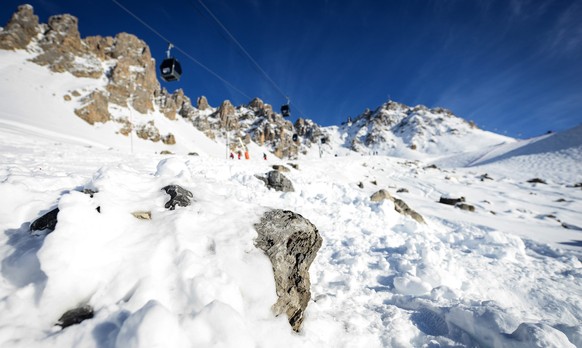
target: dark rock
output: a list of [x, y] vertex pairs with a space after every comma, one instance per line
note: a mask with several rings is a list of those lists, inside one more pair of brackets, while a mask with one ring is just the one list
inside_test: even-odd
[[542, 179], [538, 178], [534, 178], [526, 181], [529, 183], [533, 183], [548, 184]]
[[258, 224], [253, 225], [259, 235], [255, 241], [255, 246], [263, 251], [271, 261], [273, 269], [278, 300], [272, 307], [276, 315], [286, 313], [289, 322], [294, 331], [299, 332], [303, 321], [303, 314], [311, 297], [310, 288], [309, 268], [322, 244], [322, 239], [316, 227], [309, 221], [300, 215], [290, 211], [278, 210], [272, 210], [265, 213]]
[[272, 188], [277, 191], [288, 192], [295, 192], [291, 181], [286, 177], [278, 171], [273, 170], [267, 173], [266, 177], [263, 177], [256, 175], [256, 177], [264, 182], [268, 188]]
[[401, 188], [396, 191], [398, 193], [408, 193], [409, 191], [409, 190], [405, 188]]
[[190, 205], [193, 197], [193, 194], [189, 191], [177, 185], [169, 185], [161, 189], [166, 190], [166, 193], [170, 195], [171, 199], [165, 204], [165, 208], [171, 210], [175, 209], [176, 205], [186, 207]]
[[363, 182], [359, 182], [358, 185], [359, 188], [363, 189], [364, 187], [364, 186]]
[[377, 186], [377, 181], [375, 180], [370, 182], [372, 183], [372, 184]]
[[99, 191], [95, 191], [90, 189], [83, 189], [82, 193], [87, 194], [92, 198], [94, 197], [94, 193], [95, 194]]
[[410, 208], [405, 202], [397, 198], [393, 198], [395, 210], [401, 214], [410, 216], [412, 218], [418, 222], [421, 223], [425, 224], [425, 222], [422, 216], [415, 211]]
[[465, 198], [464, 197], [456, 198], [448, 198], [440, 196], [439, 203], [443, 204], [452, 205], [456, 205], [456, 204], [465, 202]]
[[159, 154], [164, 155], [173, 155], [174, 153], [168, 150], [163, 150], [159, 152], [161, 153]]
[[434, 164], [430, 164], [432, 165], [425, 166], [424, 169], [438, 169], [438, 167]]
[[66, 312], [60, 317], [56, 324], [57, 325], [62, 327], [63, 329], [70, 326], [81, 323], [83, 321], [94, 317], [94, 312], [92, 307], [88, 305], [85, 305], [78, 308], [73, 309]]
[[287, 164], [296, 170], [299, 170], [299, 165], [294, 163], [289, 163]]
[[582, 188], [582, 182], [576, 184], [575, 183], [573, 187], [576, 188]]
[[475, 211], [475, 207], [472, 205], [464, 203], [459, 203], [454, 206], [460, 209], [468, 211], [473, 212]]
[[482, 175], [481, 174], [480, 179], [481, 181], [490, 180], [495, 180], [486, 173]]
[[33, 222], [30, 227], [30, 231], [39, 231], [47, 229], [54, 232], [57, 222], [57, 216], [59, 212], [59, 208], [55, 208], [42, 216]]
[[196, 152], [191, 152], [187, 154], [190, 156], [198, 156], [200, 155]]
[[96, 211], [99, 213], [101, 213], [101, 208], [99, 205], [97, 208], [96, 206]]
[[555, 202], [565, 202], [567, 201], [563, 198], [562, 198], [555, 200]]

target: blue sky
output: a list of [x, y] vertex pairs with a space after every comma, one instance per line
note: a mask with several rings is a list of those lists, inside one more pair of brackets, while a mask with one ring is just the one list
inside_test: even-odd
[[[571, 128], [582, 122], [582, 0], [338, 0], [203, 0], [203, 4], [216, 16], [265, 72], [266, 77], [216, 23], [198, 0], [157, 1], [117, 0], [158, 32], [186, 53], [174, 52], [183, 65], [184, 74], [180, 82], [163, 85], [171, 91], [181, 87], [193, 100], [204, 94], [215, 107], [226, 98], [238, 106], [257, 96], [278, 108], [288, 95], [291, 99], [292, 121], [299, 117], [310, 118], [323, 125], [334, 125], [359, 114], [366, 108], [373, 109], [390, 99], [409, 105], [441, 106], [487, 130], [522, 138]], [[78, 17], [82, 37], [94, 35], [112, 36], [120, 32], [129, 32], [146, 41], [158, 61], [164, 58], [167, 43], [110, 0], [40, 0], [29, 1], [44, 24], [52, 14], [70, 13]], [[21, 1], [3, 0], [0, 4], [0, 23], [5, 24]], [[188, 58], [196, 59], [237, 89], [232, 88]]]

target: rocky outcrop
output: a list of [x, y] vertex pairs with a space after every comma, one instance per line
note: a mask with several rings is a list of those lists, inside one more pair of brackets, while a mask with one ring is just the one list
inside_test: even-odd
[[9, 22], [6, 25], [0, 32], [0, 49], [9, 50], [26, 49], [31, 40], [41, 32], [38, 16], [34, 15], [32, 6], [28, 5], [21, 5], [13, 15]]
[[255, 241], [255, 246], [263, 251], [270, 259], [272, 266], [275, 280], [276, 292], [278, 300], [272, 307], [276, 315], [286, 313], [289, 323], [294, 331], [300, 331], [303, 320], [303, 315], [311, 297], [310, 287], [309, 268], [322, 244], [322, 239], [316, 227], [309, 221], [300, 215], [290, 211], [278, 210], [272, 210], [264, 214], [259, 223], [254, 225], [258, 235]]
[[197, 99], [197, 108], [202, 111], [203, 111], [209, 108], [210, 107], [208, 103], [207, 98], [204, 96], [202, 96]]
[[[29, 48], [37, 54], [32, 60], [36, 63], [47, 67], [55, 72], [72, 74], [77, 77], [98, 78], [105, 81], [104, 86], [93, 90], [80, 89], [61, 96], [67, 101], [80, 101], [82, 105], [75, 110], [75, 114], [90, 124], [112, 121], [119, 123], [117, 133], [125, 135], [135, 132], [140, 138], [172, 144], [176, 139], [172, 136], [162, 136], [152, 123], [144, 124], [139, 114], [147, 114], [158, 108], [170, 120], [181, 118], [188, 120], [196, 128], [212, 139], [229, 137], [234, 151], [238, 151], [239, 139], [247, 144], [252, 141], [264, 146], [278, 158], [295, 158], [325, 136], [319, 127], [310, 120], [301, 119], [294, 125], [273, 111], [273, 107], [256, 97], [247, 104], [236, 107], [227, 99], [215, 110], [204, 96], [199, 97], [195, 104], [180, 90], [171, 93], [161, 88], [156, 75], [156, 67], [149, 48], [143, 41], [131, 34], [121, 33], [113, 37], [94, 36], [82, 38], [79, 30], [77, 17], [67, 14], [49, 17], [48, 24], [39, 24], [31, 6], [25, 5], [19, 8], [5, 28], [0, 30], [0, 49], [24, 49]], [[132, 125], [127, 116], [111, 117], [110, 110], [114, 115], [118, 107], [135, 109]], [[124, 116], [133, 110], [122, 110]]]
[[225, 100], [219, 107], [217, 111], [212, 115], [219, 120], [219, 125], [221, 129], [230, 130], [234, 130], [239, 129], [237, 119], [235, 115], [235, 109], [229, 100]]
[[94, 91], [81, 99], [82, 106], [74, 111], [76, 115], [90, 124], [93, 125], [98, 122], [104, 123], [110, 120], [111, 118], [108, 107], [108, 100], [105, 94], [101, 91]]
[[264, 182], [267, 187], [276, 190], [274, 191], [289, 192], [295, 192], [291, 181], [285, 176], [278, 171], [274, 170], [267, 173], [265, 177], [260, 176], [256, 175], [257, 178]]

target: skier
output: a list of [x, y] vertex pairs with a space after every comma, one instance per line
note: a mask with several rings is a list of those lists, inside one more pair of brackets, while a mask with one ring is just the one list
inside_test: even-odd
[[241, 152], [240, 151], [236, 154], [238, 154], [238, 160], [242, 159], [241, 158]]
[[230, 155], [230, 159], [233, 160], [234, 159], [234, 155], [231, 151]]
[[266, 160], [267, 160], [267, 157], [266, 153], [263, 153], [263, 159]]

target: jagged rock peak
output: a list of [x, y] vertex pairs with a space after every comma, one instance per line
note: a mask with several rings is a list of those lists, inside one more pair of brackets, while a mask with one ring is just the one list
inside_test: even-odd
[[206, 97], [204, 96], [200, 96], [197, 100], [197, 106], [198, 110], [204, 111], [210, 107]]
[[0, 30], [0, 49], [10, 50], [25, 49], [34, 37], [41, 32], [39, 24], [39, 18], [34, 13], [33, 6], [26, 4], [18, 7], [17, 11], [13, 14], [11, 18], [4, 28]]
[[263, 108], [265, 104], [260, 98], [256, 97], [249, 102], [249, 107], [253, 108], [258, 110]]

